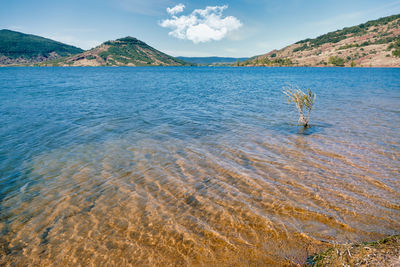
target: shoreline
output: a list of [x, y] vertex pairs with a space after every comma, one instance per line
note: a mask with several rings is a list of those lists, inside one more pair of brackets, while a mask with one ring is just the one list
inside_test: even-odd
[[379, 266], [383, 264], [386, 266], [400, 266], [400, 235], [393, 235], [377, 241], [350, 244], [334, 245], [330, 248], [318, 254], [309, 257], [304, 266]]

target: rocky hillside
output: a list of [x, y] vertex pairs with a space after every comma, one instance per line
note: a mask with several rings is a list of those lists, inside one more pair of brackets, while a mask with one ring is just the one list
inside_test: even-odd
[[79, 48], [61, 43], [56, 41], [34, 35], [26, 34], [9, 30], [0, 30], [0, 65], [17, 65], [32, 64], [76, 54], [83, 52], [83, 50]]
[[279, 50], [274, 50], [266, 54], [254, 57], [240, 64], [244, 66], [337, 66], [378, 67], [400, 67], [400, 15], [395, 15], [368, 22], [357, 26], [346, 28], [320, 36], [316, 38], [303, 40]]
[[133, 37], [126, 37], [112, 41], [108, 41], [95, 48], [73, 56], [56, 60], [41, 63], [40, 66], [178, 66], [191, 65], [191, 64], [163, 53], [155, 49], [143, 42]]

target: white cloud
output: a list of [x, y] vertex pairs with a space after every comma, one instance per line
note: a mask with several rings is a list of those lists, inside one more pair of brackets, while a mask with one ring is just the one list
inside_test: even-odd
[[183, 12], [183, 11], [185, 7], [185, 5], [183, 4], [179, 4], [174, 7], [172, 8], [167, 8], [167, 12], [172, 15], [173, 15]]
[[176, 13], [171, 13], [172, 10], [182, 12], [184, 6], [180, 4], [171, 9], [166, 10], [172, 15], [172, 19], [165, 19], [159, 25], [166, 28], [170, 28], [173, 30], [168, 34], [180, 39], [185, 39], [193, 41], [195, 43], [206, 42], [214, 40], [222, 40], [228, 33], [241, 27], [242, 23], [236, 18], [232, 16], [222, 17], [222, 12], [229, 7], [227, 5], [221, 6], [208, 6], [204, 9], [197, 9], [187, 16], [183, 15], [179, 16], [175, 16]]

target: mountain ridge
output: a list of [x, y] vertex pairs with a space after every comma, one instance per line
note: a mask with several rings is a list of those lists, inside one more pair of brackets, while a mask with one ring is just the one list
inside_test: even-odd
[[0, 65], [18, 65], [31, 64], [46, 61], [80, 53], [85, 50], [77, 47], [32, 34], [27, 34], [6, 29], [2, 29], [0, 32]]
[[150, 46], [144, 42], [133, 37], [128, 36], [117, 40], [107, 41], [96, 47], [76, 55], [65, 58], [40, 63], [39, 66], [191, 66], [192, 64], [178, 59], [168, 55]]
[[239, 64], [236, 58], [226, 57], [173, 57], [162, 52], [133, 37], [126, 37], [106, 42], [96, 47], [86, 51], [76, 47], [35, 35], [22, 33], [6, 29], [0, 30], [0, 66], [184, 66], [205, 65], [220, 66], [224, 65], [241, 66], [313, 66], [317, 67], [330, 66], [355, 67], [400, 67], [400, 14], [369, 21], [356, 26], [347, 27], [313, 38], [309, 38], [302, 40], [278, 50], [273, 50], [267, 53], [247, 59], [239, 57]]
[[315, 66], [319, 67], [326, 66], [369, 67], [400, 67], [400, 14], [374, 20], [355, 26], [348, 27], [325, 34], [314, 38], [310, 38], [302, 40], [278, 50], [273, 50], [265, 54], [253, 57], [239, 64], [242, 66]]

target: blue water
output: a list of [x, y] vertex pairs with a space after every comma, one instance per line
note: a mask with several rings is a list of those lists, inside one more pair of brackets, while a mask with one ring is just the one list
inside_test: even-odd
[[[94, 262], [101, 255], [81, 252], [63, 254], [56, 239], [72, 250], [82, 243], [102, 245], [105, 235], [112, 242], [118, 240], [133, 250], [107, 247], [101, 252], [111, 262], [129, 258], [133, 251], [139, 252], [132, 264], [214, 264], [226, 259], [226, 264], [242, 263], [245, 257], [248, 264], [264, 262], [281, 263], [289, 257], [294, 263], [306, 259], [306, 249], [298, 244], [311, 243], [316, 252], [326, 242], [346, 242], [364, 240], [400, 232], [400, 69], [351, 68], [274, 68], [150, 67], [122, 68], [0, 68], [0, 242], [0, 261], [26, 264], [31, 257], [37, 264], [54, 263], [61, 255], [69, 265], [76, 259]], [[311, 119], [311, 127], [307, 129], [297, 126], [297, 112], [294, 106], [287, 103], [282, 92], [282, 87], [289, 84], [311, 89], [318, 95]], [[102, 227], [108, 223], [99, 219], [111, 214], [118, 202], [120, 211], [113, 214], [130, 225], [124, 230], [141, 229], [138, 235], [129, 235], [124, 239]], [[81, 208], [79, 216], [74, 223], [88, 225], [95, 220], [100, 238], [92, 240], [84, 230], [73, 231], [65, 226], [69, 224], [65, 213], [72, 206]], [[271, 243], [261, 239], [266, 236], [285, 245], [278, 249]], [[164, 225], [171, 222], [173, 230], [156, 230], [154, 225]], [[150, 246], [142, 233], [162, 241]], [[220, 212], [205, 211], [206, 207], [217, 203]], [[205, 229], [212, 229], [213, 236], [205, 239]], [[177, 233], [194, 243], [189, 247]], [[130, 213], [145, 219], [133, 222]], [[208, 257], [194, 252], [206, 248]], [[106, 202], [107, 198], [114, 199], [114, 204]], [[246, 231], [254, 226], [253, 233]], [[69, 235], [86, 239], [70, 238]], [[64, 204], [66, 209], [58, 210]]]

